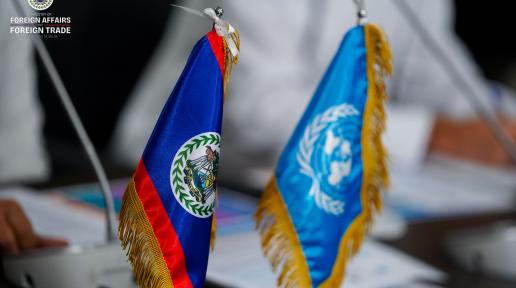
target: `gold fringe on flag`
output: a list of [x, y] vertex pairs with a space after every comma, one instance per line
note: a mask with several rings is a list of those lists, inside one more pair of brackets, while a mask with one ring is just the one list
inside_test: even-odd
[[372, 224], [373, 213], [381, 210], [382, 203], [381, 194], [389, 185], [389, 178], [387, 164], [387, 152], [383, 145], [381, 136], [385, 129], [385, 115], [384, 104], [387, 99], [385, 77], [392, 74], [391, 51], [383, 31], [375, 24], [365, 24], [364, 28], [367, 57], [368, 96], [363, 118], [363, 128], [361, 140], [362, 150], [362, 159], [364, 168], [361, 194], [362, 206], [362, 212], [352, 224], [341, 241], [339, 249], [339, 255], [330, 276], [320, 287], [325, 288], [339, 287], [344, 277], [347, 260], [358, 252], [367, 232]]
[[301, 245], [298, 239], [286, 207], [278, 188], [274, 176], [264, 191], [257, 209], [255, 213], [256, 228], [261, 235], [261, 242], [264, 253], [271, 263], [274, 272], [281, 269], [277, 282], [277, 287], [310, 287], [311, 285], [307, 263], [302, 251]]
[[[233, 56], [228, 46], [227, 41], [224, 36], [222, 37], [225, 63], [224, 72], [223, 87], [224, 101], [226, 97], [226, 88], [230, 78], [232, 71], [233, 65], [238, 65], [238, 54]], [[212, 251], [215, 247], [216, 235], [216, 220], [214, 212], [212, 218], [213, 216], [211, 231], [210, 247]], [[236, 47], [239, 52], [240, 50], [240, 38], [238, 30], [234, 28], [236, 32], [229, 34]], [[217, 193], [216, 199], [217, 203], [216, 208], [218, 205], [218, 188]]]
[[[231, 75], [233, 66], [234, 65], [238, 64], [238, 54], [234, 56], [231, 52], [228, 46], [227, 41], [224, 36], [222, 37], [224, 49], [225, 66], [224, 69], [224, 90], [223, 88], [224, 94], [224, 98], [225, 100], [226, 92], [226, 87]], [[233, 27], [233, 28], [236, 32], [229, 34], [229, 36], [235, 44], [236, 47], [239, 52], [240, 50], [240, 38], [239, 33], [237, 29]]]
[[131, 180], [124, 194], [119, 219], [119, 227], [118, 234], [121, 241], [122, 247], [126, 252], [129, 260], [132, 265], [135, 278], [137, 283], [140, 287], [151, 288], [173, 288], [174, 286], [169, 271], [155, 235], [136, 191], [134, 180]]
[[212, 217], [212, 221], [210, 237], [210, 246], [211, 252], [214, 250], [216, 241], [216, 226], [217, 228], [216, 216], [215, 211], [219, 204], [219, 191], [217, 186], [215, 193], [215, 203], [213, 212]]
[[[387, 98], [385, 77], [392, 74], [391, 51], [383, 31], [377, 26], [373, 24], [364, 24], [367, 65], [368, 93], [363, 119], [363, 129], [361, 137], [363, 167], [364, 167], [361, 193], [362, 209], [361, 213], [352, 223], [341, 240], [339, 248], [339, 254], [334, 265], [332, 273], [320, 287], [327, 288], [334, 288], [340, 286], [344, 277], [346, 263], [349, 258], [357, 253], [373, 220], [373, 213], [380, 210], [382, 205], [381, 194], [389, 185], [389, 179], [387, 165], [387, 154], [381, 140], [381, 136], [385, 128], [385, 118], [384, 103]], [[264, 253], [271, 263], [274, 271], [281, 269], [280, 275], [277, 282], [277, 287], [311, 287], [311, 281], [306, 260], [286, 207], [274, 179], [273, 179], [265, 190], [255, 214], [256, 226], [261, 236]]]
[[216, 236], [216, 222], [215, 213], [213, 213], [212, 218], [212, 223], [210, 237], [210, 248], [213, 252], [215, 246]]

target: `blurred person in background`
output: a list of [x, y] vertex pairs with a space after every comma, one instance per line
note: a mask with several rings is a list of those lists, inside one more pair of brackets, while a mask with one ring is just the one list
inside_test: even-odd
[[[161, 7], [169, 5], [159, 0], [142, 2], [137, 0], [114, 0], [107, 2], [90, 1], [78, 5], [73, 1], [54, 1], [51, 7], [43, 12], [59, 17], [70, 17], [72, 22], [72, 34], [43, 39], [68, 90], [79, 114], [95, 146], [101, 154], [112, 133], [119, 111], [160, 38], [163, 33], [164, 25], [170, 13]], [[11, 3], [18, 1], [29, 17], [39, 12], [30, 8], [26, 0], [0, 0], [0, 52], [0, 196], [3, 190], [9, 191], [12, 185], [29, 185], [37, 187], [52, 187], [67, 184], [95, 180], [94, 173], [59, 101], [54, 88], [32, 46], [29, 35], [9, 34], [10, 17], [21, 17]], [[36, 234], [20, 203], [10, 200], [4, 200], [0, 197], [0, 253], [41, 247], [66, 245], [66, 241], [59, 239], [49, 239]], [[122, 171], [115, 175], [125, 175]], [[129, 14], [132, 21], [127, 21]]]
[[[49, 174], [49, 164], [42, 138], [43, 114], [37, 97], [35, 63], [33, 55], [33, 48], [29, 38], [10, 34], [6, 26], [0, 29], [0, 168], [0, 186], [15, 183], [30, 183], [40, 181], [47, 178]], [[59, 239], [50, 239], [35, 234], [30, 222], [19, 204], [12, 200], [0, 199], [0, 252], [6, 252], [15, 253], [21, 250], [42, 247], [66, 246], [66, 241]], [[0, 1], [0, 23], [7, 24], [9, 18], [16, 15], [10, 1]]]
[[[294, 0], [276, 1], [250, 2], [246, 1], [219, 1], [228, 13], [222, 17], [239, 29], [242, 43], [240, 61], [230, 82], [224, 116], [221, 181], [233, 185], [261, 189], [270, 176], [273, 167], [344, 35], [356, 22], [356, 8], [351, 0], [305, 1]], [[511, 165], [510, 157], [493, 136], [485, 124], [475, 113], [467, 98], [438, 63], [391, 1], [367, 0], [368, 19], [385, 29], [393, 51], [394, 73], [388, 85], [390, 96], [385, 141], [394, 165], [413, 167], [421, 164], [429, 153], [436, 152], [497, 166]], [[130, 166], [135, 166], [166, 98], [183, 67], [188, 52], [196, 39], [206, 31], [207, 21], [179, 10], [169, 22], [163, 39], [140, 82], [135, 88], [121, 117], [112, 143], [113, 151], [119, 160]], [[498, 87], [499, 95], [492, 95], [492, 85], [481, 74], [463, 45], [453, 31], [453, 2], [446, 0], [422, 0], [409, 3], [426, 27], [448, 54], [468, 82], [482, 97], [482, 105], [505, 117], [504, 126], [516, 139], [516, 97], [506, 89]], [[210, 1], [187, 2], [189, 7], [200, 9], [213, 5]]]
[[[0, 156], [0, 183], [11, 182], [34, 182], [47, 178], [49, 174], [49, 164], [44, 145], [42, 134], [44, 116], [37, 95], [37, 77], [35, 68], [36, 62], [33, 56], [33, 48], [29, 37], [10, 34], [7, 26], [0, 28]], [[1, 1], [0, 6], [0, 19], [4, 25], [8, 25], [10, 17], [16, 15], [10, 1]]]
[[[219, 1], [227, 12], [223, 17], [239, 29], [242, 39], [240, 63], [235, 69], [230, 84], [225, 110], [221, 177], [224, 183], [259, 190], [268, 179], [279, 155], [312, 95], [344, 34], [356, 21], [356, 8], [351, 1], [333, 0], [323, 1], [295, 0], [269, 1]], [[130, 170], [134, 169], [164, 103], [183, 68], [187, 57], [196, 40], [207, 31], [210, 22], [174, 9], [160, 43], [138, 83], [133, 89], [138, 69], [148, 60], [133, 53], [152, 50], [154, 38], [146, 39], [148, 34], [161, 34], [161, 30], [149, 26], [153, 19], [165, 19], [160, 13], [151, 13], [151, 3], [145, 4], [129, 2], [112, 10], [121, 14], [123, 9], [134, 9], [134, 4], [147, 7], [129, 23], [111, 20], [113, 15], [99, 9], [110, 22], [125, 28], [114, 33], [95, 34], [97, 39], [80, 33], [100, 31], [94, 14], [86, 17], [85, 7], [73, 8], [74, 3], [59, 1], [53, 8], [65, 5], [62, 11], [77, 11], [72, 16], [74, 28], [73, 40], [49, 40], [46, 44], [58, 49], [60, 42], [70, 54], [52, 53], [88, 130], [97, 146], [103, 146], [106, 139], [95, 140], [100, 135], [111, 135], [114, 122], [107, 123], [98, 115], [109, 114], [109, 119], [116, 119], [128, 92], [133, 90], [119, 118], [110, 145], [113, 156]], [[367, 5], [370, 20], [382, 26], [386, 31], [393, 49], [395, 73], [389, 84], [390, 99], [386, 140], [394, 164], [416, 167], [424, 161], [427, 154], [436, 151], [495, 165], [509, 165], [509, 158], [483, 123], [474, 113], [466, 98], [437, 63], [390, 1], [368, 0]], [[37, 100], [33, 58], [28, 38], [9, 34], [3, 28], [0, 32], [0, 135], [0, 182], [26, 182], [47, 176], [49, 171], [41, 137], [42, 113]], [[509, 131], [515, 132], [515, 104], [508, 91], [502, 89], [501, 97], [491, 97], [491, 85], [484, 79], [452, 30], [453, 16], [452, 2], [445, 0], [422, 0], [409, 3], [434, 36], [438, 39], [472, 85], [484, 96], [484, 105], [493, 109], [499, 106], [499, 113], [507, 116], [506, 126]], [[62, 118], [55, 118], [60, 113], [47, 114], [46, 122], [59, 123], [57, 128], [73, 134]], [[7, 1], [1, 1], [0, 8], [2, 22], [15, 14]], [[181, 4], [200, 9], [215, 5], [210, 1], [193, 1]], [[52, 89], [48, 81], [43, 81], [43, 89]], [[81, 150], [76, 150], [70, 159], [78, 157]], [[99, 54], [86, 54], [90, 50], [100, 50]], [[23, 213], [16, 213], [15, 219], [24, 218]], [[136, 36], [139, 44], [130, 45]], [[89, 18], [93, 23], [80, 23]], [[168, 4], [153, 3], [154, 7]], [[68, 42], [79, 44], [72, 48]], [[56, 105], [47, 103], [45, 109]], [[0, 249], [6, 248], [0, 240]], [[127, 76], [127, 71], [136, 72]], [[73, 82], [86, 77], [82, 82]]]

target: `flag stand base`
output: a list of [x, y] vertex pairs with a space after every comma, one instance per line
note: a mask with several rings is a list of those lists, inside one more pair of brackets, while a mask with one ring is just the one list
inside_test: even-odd
[[104, 287], [119, 288], [135, 287], [130, 265], [126, 262], [126, 257], [117, 242], [86, 246], [70, 246], [66, 248], [28, 251], [15, 256], [3, 256], [2, 261], [5, 278], [14, 285], [25, 288], [53, 287], [57, 288], [66, 287], [92, 287], [99, 288]]
[[485, 275], [500, 279], [516, 282], [516, 222], [506, 221], [482, 227], [463, 230], [451, 233], [448, 238], [446, 244], [447, 251], [456, 263], [468, 271]]

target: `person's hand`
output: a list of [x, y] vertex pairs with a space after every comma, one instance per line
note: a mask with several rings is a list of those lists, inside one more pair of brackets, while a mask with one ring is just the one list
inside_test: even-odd
[[15, 200], [0, 200], [0, 251], [4, 253], [17, 253], [21, 250], [48, 247], [62, 247], [68, 245], [67, 240], [47, 238], [36, 235], [29, 220], [24, 213], [20, 205]]
[[[458, 157], [468, 159], [485, 164], [496, 166], [504, 166], [515, 165], [510, 156], [496, 139], [485, 122], [479, 119], [469, 120], [453, 120], [442, 118], [438, 118], [434, 125], [429, 147], [429, 152], [436, 152]], [[504, 119], [501, 123], [513, 140], [516, 139], [516, 121]]]

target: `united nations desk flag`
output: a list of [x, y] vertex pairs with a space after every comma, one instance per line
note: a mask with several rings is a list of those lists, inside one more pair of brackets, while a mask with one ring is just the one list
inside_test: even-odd
[[388, 184], [388, 173], [386, 165], [386, 154], [381, 141], [381, 135], [384, 128], [384, 102], [386, 98], [384, 77], [391, 73], [390, 50], [380, 28], [371, 24], [357, 26], [348, 32], [326, 72], [312, 100], [296, 128], [281, 156], [273, 177], [263, 194], [255, 216], [265, 255], [269, 258], [274, 270], [280, 269], [278, 287], [339, 287], [342, 281], [347, 259], [357, 251], [371, 222], [373, 211], [381, 206], [381, 192]]
[[228, 24], [222, 21], [215, 9], [208, 9], [204, 12], [215, 21], [214, 29], [199, 40], [193, 49], [185, 67], [162, 111], [133, 176], [124, 195], [120, 217], [119, 237], [133, 267], [136, 280], [140, 287], [204, 287], [209, 251], [215, 199], [219, 158], [221, 125], [225, 82], [228, 78], [231, 65], [237, 62], [236, 53], [239, 46], [238, 33]]

